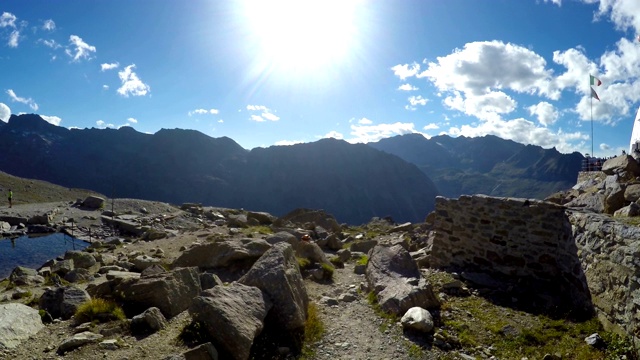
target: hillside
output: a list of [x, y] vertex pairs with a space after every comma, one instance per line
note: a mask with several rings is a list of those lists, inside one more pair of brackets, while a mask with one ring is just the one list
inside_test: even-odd
[[410, 134], [384, 139], [369, 145], [375, 148], [398, 156], [405, 160], [414, 164], [432, 179], [439, 191], [445, 196], [454, 198], [464, 194], [485, 194], [493, 196], [538, 198], [542, 199], [558, 191], [567, 189], [574, 185], [584, 157], [580, 153], [562, 154], [555, 149], [544, 149], [538, 146], [526, 145], [492, 136], [472, 138], [460, 137], [454, 138], [444, 135], [427, 139], [419, 134]]
[[7, 193], [10, 188], [13, 192], [13, 201], [14, 205], [25, 204], [33, 204], [63, 201], [74, 201], [78, 199], [83, 199], [90, 195], [104, 196], [96, 192], [88, 190], [72, 188], [67, 188], [44, 181], [17, 177], [0, 171], [0, 193], [1, 195], [0, 208], [8, 207], [7, 197]]
[[11, 116], [8, 123], [0, 123], [0, 152], [6, 155], [0, 158], [0, 170], [17, 176], [45, 180], [67, 187], [92, 189], [110, 197], [136, 198], [174, 203], [196, 202], [208, 205], [235, 208], [247, 208], [283, 215], [297, 207], [322, 208], [332, 213], [342, 222], [353, 224], [365, 223], [375, 216], [390, 216], [397, 221], [421, 221], [433, 208], [433, 199], [438, 194], [431, 180], [413, 165], [399, 158], [363, 145], [353, 145], [339, 140], [324, 140], [313, 143], [246, 150], [229, 138], [212, 138], [194, 130], [164, 129], [152, 135], [140, 133], [129, 127], [114, 129], [67, 129], [49, 124], [36, 114]]

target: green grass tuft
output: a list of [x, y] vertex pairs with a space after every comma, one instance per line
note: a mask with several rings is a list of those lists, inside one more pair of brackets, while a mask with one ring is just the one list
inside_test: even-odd
[[325, 332], [324, 324], [320, 318], [317, 306], [313, 303], [309, 302], [307, 310], [307, 317], [304, 328], [304, 342], [299, 360], [309, 360], [315, 357], [315, 349], [313, 344], [321, 340]]
[[106, 322], [114, 320], [125, 320], [126, 317], [121, 307], [114, 303], [114, 302], [98, 298], [94, 298], [85, 302], [79, 306], [75, 314], [75, 320], [81, 323], [97, 321], [102, 322]]

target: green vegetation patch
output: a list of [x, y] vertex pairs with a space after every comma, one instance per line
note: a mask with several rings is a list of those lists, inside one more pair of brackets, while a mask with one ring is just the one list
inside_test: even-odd
[[114, 302], [98, 298], [94, 298], [85, 302], [79, 306], [75, 314], [75, 319], [80, 323], [97, 321], [100, 322], [106, 322], [114, 320], [125, 320], [126, 317], [121, 307]]
[[244, 235], [249, 236], [254, 236], [252, 235], [257, 234], [266, 235], [273, 234], [273, 230], [269, 227], [267, 226], [252, 226], [245, 228], [241, 229], [241, 231]]
[[321, 340], [324, 335], [325, 331], [324, 325], [319, 315], [319, 312], [316, 304], [312, 302], [309, 302], [307, 310], [307, 317], [304, 328], [304, 341], [299, 360], [309, 360], [315, 357], [315, 349], [314, 344]]

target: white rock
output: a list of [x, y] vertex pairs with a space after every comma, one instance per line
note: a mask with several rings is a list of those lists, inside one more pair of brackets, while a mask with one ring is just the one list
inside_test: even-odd
[[430, 332], [434, 326], [433, 319], [430, 313], [425, 309], [418, 307], [412, 307], [405, 313], [401, 320], [401, 322], [404, 328], [414, 329], [415, 330], [425, 332]]
[[35, 334], [44, 327], [39, 314], [37, 310], [25, 305], [17, 303], [0, 304], [0, 348], [15, 348], [24, 340]]

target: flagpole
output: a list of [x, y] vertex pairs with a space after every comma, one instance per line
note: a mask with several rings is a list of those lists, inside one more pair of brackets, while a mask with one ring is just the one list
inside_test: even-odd
[[[591, 156], [594, 157], [595, 157], [594, 153], [593, 150], [594, 152], [593, 140], [594, 142], [593, 135], [593, 117], [592, 110], [593, 96], [590, 96], [590, 113], [591, 131]], [[590, 91], [591, 89], [591, 84], [590, 86]]]

